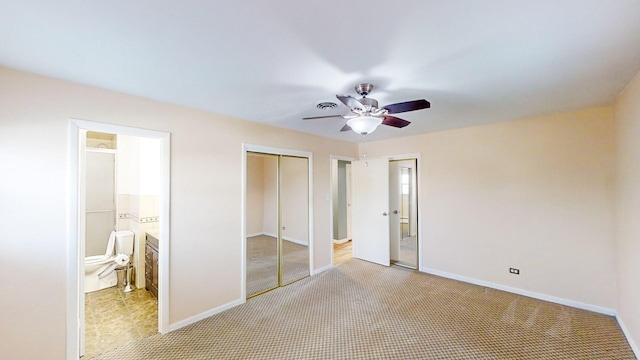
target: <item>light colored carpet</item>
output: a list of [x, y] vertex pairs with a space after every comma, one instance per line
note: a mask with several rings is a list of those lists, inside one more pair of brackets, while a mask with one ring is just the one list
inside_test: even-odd
[[241, 305], [166, 335], [153, 335], [101, 356], [103, 360], [128, 359], [635, 359], [634, 355], [614, 318], [487, 288], [425, 274], [399, 267], [385, 267], [353, 259], [330, 270], [256, 297]]
[[[276, 238], [264, 235], [261, 235], [247, 238], [247, 297], [269, 289], [278, 286], [277, 257]], [[283, 240], [283, 283], [286, 284], [309, 275], [309, 258], [308, 247], [306, 246]]]

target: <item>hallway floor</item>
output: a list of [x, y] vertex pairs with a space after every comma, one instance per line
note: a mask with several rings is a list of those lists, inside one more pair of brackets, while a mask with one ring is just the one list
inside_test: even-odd
[[151, 293], [144, 289], [139, 289], [126, 293], [115, 287], [109, 288], [85, 294], [85, 323], [86, 327], [85, 334], [85, 355], [84, 360], [158, 332], [158, 305], [157, 300]]
[[333, 247], [334, 251], [333, 258], [334, 266], [347, 261], [352, 258], [352, 241], [350, 240], [344, 243], [340, 244], [333, 243]]

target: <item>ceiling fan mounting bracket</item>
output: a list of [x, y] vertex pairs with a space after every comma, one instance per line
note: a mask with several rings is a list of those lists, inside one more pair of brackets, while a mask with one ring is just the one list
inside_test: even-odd
[[372, 91], [374, 86], [372, 84], [368, 83], [361, 83], [363, 84], [356, 85], [355, 88], [356, 93], [360, 94], [361, 96], [365, 97]]

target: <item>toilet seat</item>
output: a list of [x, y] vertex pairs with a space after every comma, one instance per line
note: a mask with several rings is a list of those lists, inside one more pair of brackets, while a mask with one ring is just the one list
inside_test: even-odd
[[85, 272], [84, 291], [85, 293], [99, 290], [114, 286], [117, 284], [117, 278], [115, 272], [107, 274], [101, 278], [99, 276], [103, 271], [113, 264], [116, 257], [115, 250], [115, 244], [116, 232], [112, 231], [108, 240], [106, 249], [104, 255], [98, 255], [88, 256], [84, 258]]
[[91, 265], [112, 262], [115, 258], [114, 252], [115, 244], [115, 240], [116, 232], [112, 231], [108, 240], [106, 251], [104, 255], [97, 255], [85, 257], [85, 265]]

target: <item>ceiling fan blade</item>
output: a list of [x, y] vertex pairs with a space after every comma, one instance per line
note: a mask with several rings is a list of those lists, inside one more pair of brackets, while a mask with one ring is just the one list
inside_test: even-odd
[[401, 128], [402, 128], [410, 124], [410, 122], [406, 120], [402, 119], [392, 116], [384, 116], [384, 120], [383, 120], [382, 124], [394, 127]]
[[355, 98], [349, 95], [336, 95], [337, 98], [352, 110], [358, 109], [362, 111], [363, 110], [365, 110], [365, 106], [359, 101]]
[[348, 125], [345, 124], [343, 128], [339, 131], [342, 131], [340, 132], [349, 131], [353, 129]]
[[417, 110], [428, 108], [430, 108], [430, 104], [426, 99], [417, 100], [411, 101], [392, 104], [385, 106], [384, 109], [387, 109], [389, 114], [399, 113]]
[[311, 120], [315, 119], [332, 118], [341, 118], [344, 116], [340, 115], [327, 115], [329, 116], [325, 116], [307, 117], [306, 117], [301, 120]]

